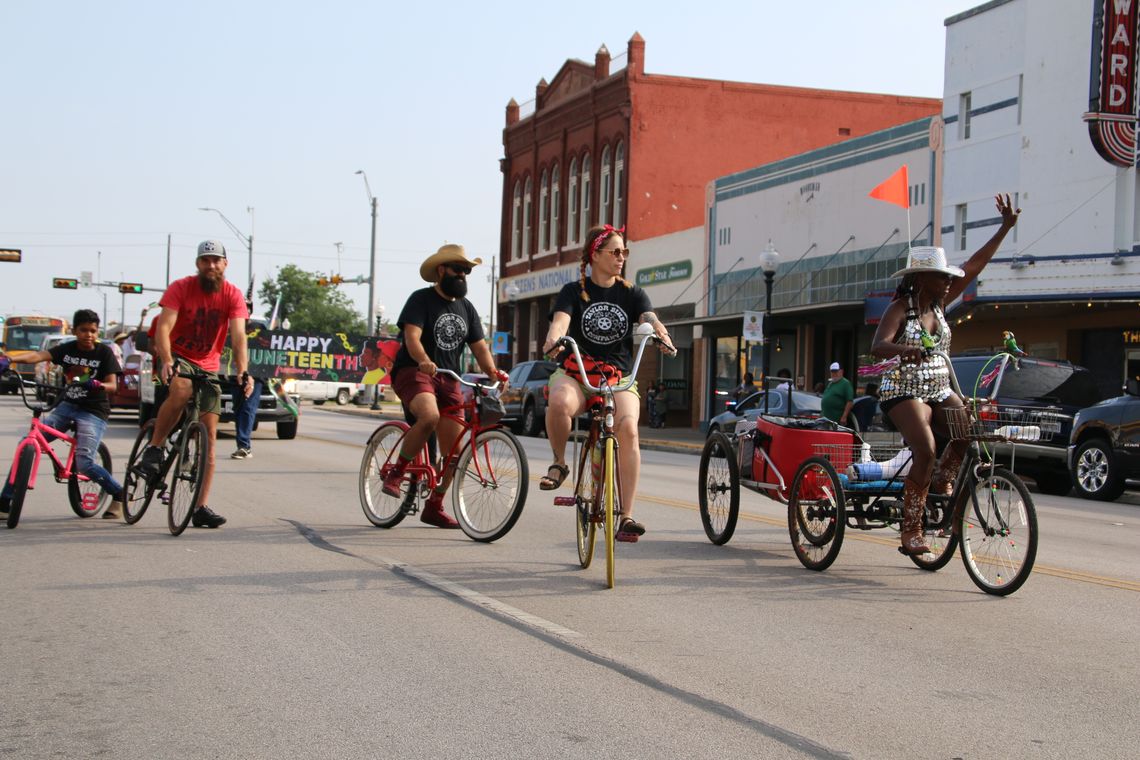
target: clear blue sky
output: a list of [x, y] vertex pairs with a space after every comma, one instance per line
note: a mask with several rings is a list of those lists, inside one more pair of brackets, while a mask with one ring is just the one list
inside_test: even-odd
[[[459, 242], [488, 263], [498, 250], [504, 110], [509, 99], [527, 102], [540, 78], [551, 79], [567, 57], [590, 61], [602, 43], [616, 56], [636, 30], [646, 39], [646, 72], [776, 84], [935, 97], [942, 96], [945, 18], [980, 4], [969, 0], [752, 1], [703, 3], [680, 13], [659, 2], [582, 2], [571, 6], [486, 2], [422, 3], [251, 1], [6, 0], [1, 4], [0, 247], [23, 248], [23, 264], [0, 263], [0, 314], [38, 312], [68, 316], [77, 308], [104, 308], [99, 290], [52, 290], [51, 277], [101, 271], [103, 281], [141, 281], [151, 288], [165, 284], [167, 233], [173, 235], [172, 278], [192, 273], [195, 245], [204, 238], [221, 238], [232, 255], [228, 277], [244, 288], [248, 275], [245, 249], [216, 215], [197, 208], [218, 207], [245, 235], [254, 229], [254, 272], [259, 283], [288, 262], [323, 273], [338, 270], [336, 242], [344, 243], [338, 271], [347, 277], [367, 273], [370, 219], [366, 188], [355, 170], [364, 169], [379, 203], [377, 300], [393, 318], [418, 281], [418, 263], [444, 242]], [[471, 297], [482, 314], [490, 307], [487, 268], [472, 274]], [[153, 294], [126, 297], [127, 322], [133, 322]], [[367, 306], [367, 286], [344, 286], [363, 314]], [[119, 319], [121, 296], [108, 290], [109, 319]]]

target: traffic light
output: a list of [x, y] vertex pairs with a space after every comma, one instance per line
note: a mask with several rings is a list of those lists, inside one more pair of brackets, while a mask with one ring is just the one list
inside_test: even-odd
[[119, 282], [119, 293], [140, 294], [143, 292], [143, 285], [140, 283], [135, 283]]
[[0, 262], [7, 262], [20, 263], [22, 258], [22, 251], [19, 249], [0, 249]]
[[77, 279], [71, 278], [53, 278], [53, 288], [62, 289], [78, 289], [78, 283]]
[[335, 285], [340, 284], [344, 281], [341, 275], [335, 274], [330, 277], [330, 283]]
[[326, 277], [322, 276], [317, 279], [317, 285], [323, 287], [328, 286], [330, 280]]

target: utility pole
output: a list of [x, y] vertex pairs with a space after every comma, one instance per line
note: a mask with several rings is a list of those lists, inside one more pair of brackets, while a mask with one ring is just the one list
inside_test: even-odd
[[370, 257], [368, 302], [367, 315], [367, 328], [370, 334], [374, 335], [377, 333], [376, 320], [375, 286], [376, 250], [376, 237], [378, 206], [377, 198], [372, 194], [366, 173], [362, 170], [358, 170], [354, 173], [363, 177], [371, 209], [371, 234]]
[[171, 261], [172, 239], [171, 233], [167, 235], [167, 241], [166, 274], [166, 285], [169, 286], [170, 282], [170, 269]]

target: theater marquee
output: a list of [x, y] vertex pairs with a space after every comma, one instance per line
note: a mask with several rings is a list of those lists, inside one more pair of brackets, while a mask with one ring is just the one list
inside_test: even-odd
[[1092, 51], [1089, 112], [1082, 117], [1089, 125], [1090, 139], [1098, 154], [1108, 162], [1118, 166], [1129, 167], [1136, 163], [1136, 140], [1137, 118], [1136, 108], [1138, 7], [1140, 0], [1095, 0], [1092, 31]]

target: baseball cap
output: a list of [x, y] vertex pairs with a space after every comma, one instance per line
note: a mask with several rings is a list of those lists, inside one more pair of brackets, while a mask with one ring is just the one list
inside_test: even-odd
[[829, 367], [829, 371], [837, 371], [841, 370], [841, 365], [837, 362], [832, 362]]
[[205, 256], [214, 257], [219, 257], [223, 259], [227, 258], [225, 249], [221, 242], [214, 240], [205, 240], [198, 245], [196, 258], [200, 258]]

